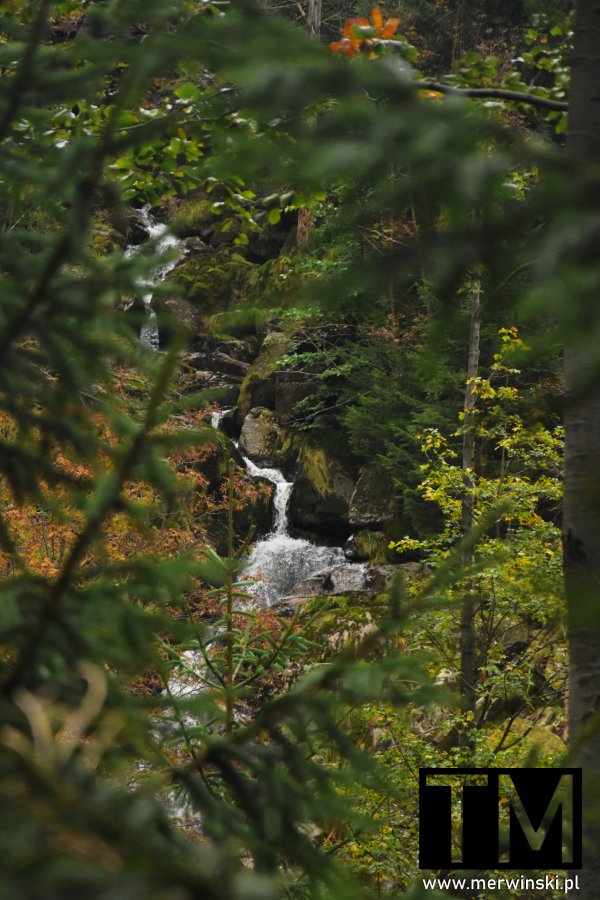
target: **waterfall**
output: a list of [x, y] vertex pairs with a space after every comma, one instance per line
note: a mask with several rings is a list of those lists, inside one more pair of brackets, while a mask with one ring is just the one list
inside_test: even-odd
[[293, 482], [287, 481], [280, 470], [268, 467], [260, 468], [244, 456], [248, 473], [253, 477], [260, 477], [274, 484], [274, 520], [272, 530], [265, 538], [256, 543], [250, 555], [246, 574], [251, 576], [254, 582], [251, 592], [261, 605], [271, 606], [280, 598], [292, 593], [295, 587], [307, 578], [326, 569], [345, 563], [345, 557], [342, 548], [318, 546], [305, 539], [294, 538], [289, 535], [287, 509]]
[[211, 414], [210, 423], [212, 428], [216, 430], [220, 430], [220, 424], [224, 414], [224, 411], [214, 410]]
[[[247, 457], [242, 455], [249, 477], [264, 479], [274, 485], [274, 511], [273, 524], [270, 533], [256, 543], [250, 554], [245, 572], [254, 582], [249, 591], [260, 606], [272, 606], [277, 600], [292, 593], [298, 584], [313, 575], [344, 564], [348, 568], [342, 547], [318, 546], [305, 539], [295, 538], [289, 535], [288, 505], [294, 481], [288, 481], [280, 470], [272, 467], [260, 467]], [[211, 425], [218, 430], [225, 411], [211, 413]]]
[[[150, 212], [151, 207], [148, 203], [139, 212], [140, 222], [148, 235], [149, 239], [156, 241], [156, 252], [159, 256], [169, 250], [177, 248], [179, 252], [178, 256], [163, 262], [156, 266], [148, 279], [139, 279], [137, 283], [141, 288], [152, 288], [163, 281], [177, 264], [182, 254], [182, 242], [173, 235], [167, 233], [167, 226], [156, 221]], [[159, 333], [155, 311], [152, 307], [153, 290], [145, 290], [142, 296], [147, 318], [140, 331], [140, 341], [148, 348], [155, 351], [159, 350]], [[126, 256], [131, 256], [138, 252], [139, 247], [131, 244], [126, 250]]]
[[293, 483], [286, 480], [282, 472], [274, 468], [260, 468], [248, 458], [243, 456], [247, 471], [251, 477], [262, 478], [274, 484], [274, 521], [271, 536], [286, 535], [288, 530], [287, 509]]

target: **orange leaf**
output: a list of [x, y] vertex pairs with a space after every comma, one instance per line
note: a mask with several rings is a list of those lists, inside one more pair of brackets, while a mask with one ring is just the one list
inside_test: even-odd
[[400, 20], [397, 18], [391, 18], [386, 21], [384, 26], [381, 32], [381, 38], [386, 39], [391, 38], [396, 32], [400, 24]]
[[379, 6], [375, 6], [371, 11], [371, 18], [373, 25], [377, 31], [380, 31], [384, 23], [383, 14]]
[[359, 54], [358, 46], [353, 42], [347, 38], [344, 38], [340, 40], [330, 43], [329, 48], [332, 53], [342, 53], [349, 57], [353, 57]]
[[342, 30], [344, 35], [349, 38], [352, 38], [354, 33], [354, 29], [364, 27], [370, 28], [371, 24], [370, 20], [364, 17], [359, 17], [346, 20]]

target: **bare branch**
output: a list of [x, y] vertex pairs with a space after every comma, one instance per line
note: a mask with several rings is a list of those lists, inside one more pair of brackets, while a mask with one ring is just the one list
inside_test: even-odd
[[493, 98], [506, 101], [521, 103], [549, 110], [568, 111], [568, 102], [555, 100], [529, 93], [492, 87], [476, 88], [460, 88], [437, 82], [428, 80], [415, 82], [414, 86], [419, 90], [424, 90], [452, 96], [461, 96], [477, 98]]

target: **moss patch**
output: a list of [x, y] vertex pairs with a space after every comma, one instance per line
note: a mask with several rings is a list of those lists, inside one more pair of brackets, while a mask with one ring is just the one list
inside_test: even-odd
[[221, 249], [216, 251], [201, 252], [191, 256], [173, 270], [167, 280], [175, 284], [187, 300], [197, 305], [205, 322], [215, 313], [236, 303], [242, 295], [246, 281], [255, 266], [239, 254], [228, 249]]
[[241, 385], [238, 407], [242, 421], [252, 408], [261, 406], [271, 409], [275, 409], [276, 389], [276, 374], [278, 367], [278, 362], [288, 349], [290, 341], [286, 336], [278, 333], [266, 337], [261, 352], [248, 371]]
[[322, 661], [339, 652], [347, 646], [355, 643], [371, 630], [377, 627], [389, 608], [389, 602], [386, 595], [370, 594], [357, 592], [339, 596], [315, 597], [308, 601], [302, 612], [301, 620], [305, 637], [315, 645], [315, 660]]
[[331, 479], [330, 462], [324, 449], [320, 447], [316, 447], [306, 443], [301, 443], [298, 452], [298, 459], [310, 483], [316, 492], [322, 497], [328, 496], [331, 492]]

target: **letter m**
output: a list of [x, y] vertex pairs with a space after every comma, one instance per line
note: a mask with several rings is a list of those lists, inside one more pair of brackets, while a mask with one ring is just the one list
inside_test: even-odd
[[502, 772], [499, 777], [500, 809], [500, 862], [515, 868], [572, 868], [578, 865], [576, 857], [579, 853], [578, 822], [580, 815], [580, 770], [534, 769], [516, 769]]

